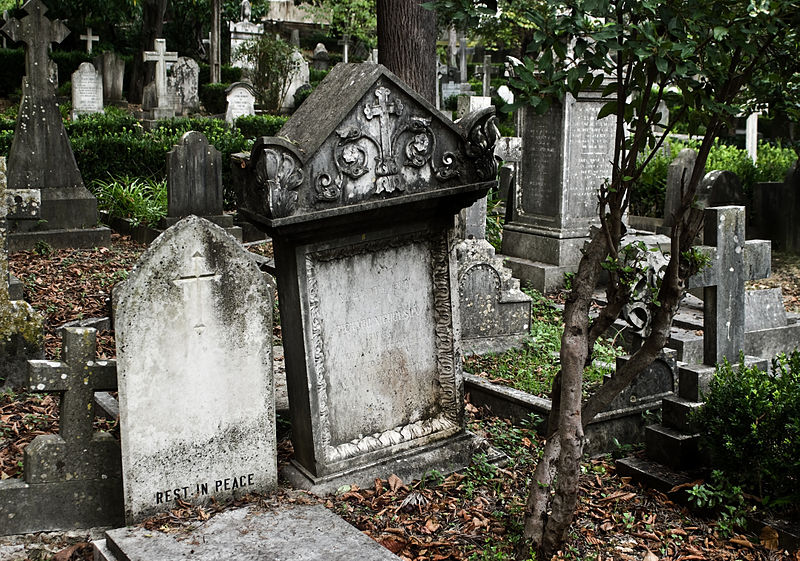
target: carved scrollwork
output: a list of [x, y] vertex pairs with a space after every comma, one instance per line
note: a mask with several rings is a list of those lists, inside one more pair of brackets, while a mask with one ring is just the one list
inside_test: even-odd
[[341, 183], [338, 178], [335, 182], [328, 173], [323, 173], [318, 176], [315, 183], [315, 191], [317, 200], [326, 201], [336, 201], [341, 195]]
[[494, 147], [500, 135], [497, 125], [497, 120], [492, 106], [469, 114], [461, 120], [461, 124], [467, 132], [467, 142], [465, 150], [467, 157], [474, 162], [477, 175], [481, 180], [490, 180], [496, 178], [498, 163], [494, 155]]
[[256, 170], [256, 176], [258, 183], [267, 187], [269, 210], [272, 218], [283, 218], [289, 216], [295, 212], [297, 205], [298, 195], [296, 191], [303, 181], [304, 175], [301, 162], [289, 151], [276, 146], [263, 149], [262, 154], [257, 163]]

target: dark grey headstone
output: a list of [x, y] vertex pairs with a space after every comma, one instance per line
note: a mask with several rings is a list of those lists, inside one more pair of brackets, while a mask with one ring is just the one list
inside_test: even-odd
[[329, 64], [330, 56], [324, 44], [318, 43], [315, 48], [313, 53], [312, 60], [312, 68], [316, 70], [328, 70]]
[[187, 57], [180, 57], [173, 66], [168, 81], [168, 89], [175, 102], [176, 113], [184, 115], [196, 111], [200, 103], [198, 93], [199, 69], [198, 63], [191, 58]]
[[[636, 376], [633, 382], [613, 399], [607, 410], [611, 411], [635, 407], [644, 403], [659, 403], [662, 398], [675, 392], [677, 379], [677, 363], [674, 351], [667, 351], [667, 353], [659, 355], [650, 366]], [[630, 358], [628, 357], [618, 357], [617, 362], [618, 367]]]
[[189, 131], [183, 135], [180, 142], [167, 154], [168, 197], [168, 217], [179, 218], [192, 214], [200, 216], [215, 216], [223, 214], [223, 192], [221, 172], [221, 154], [207, 139], [201, 132]]
[[718, 206], [733, 205], [742, 205], [746, 202], [741, 181], [735, 173], [724, 170], [714, 170], [705, 175], [703, 179], [698, 186], [696, 198], [696, 206], [701, 209]]

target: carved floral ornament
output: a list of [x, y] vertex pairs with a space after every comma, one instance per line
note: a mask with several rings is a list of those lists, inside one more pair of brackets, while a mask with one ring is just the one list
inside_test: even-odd
[[[376, 178], [374, 194], [402, 192], [407, 188], [401, 173], [401, 167], [422, 168], [429, 164], [435, 177], [441, 181], [457, 177], [461, 174], [457, 167], [461, 162], [459, 155], [446, 150], [437, 163], [435, 156], [437, 142], [431, 126], [431, 119], [412, 115], [404, 103], [387, 88], [382, 86], [375, 89], [373, 93], [376, 103], [366, 102], [361, 110], [365, 120], [357, 119], [356, 123], [344, 127], [336, 132], [338, 139], [334, 148], [334, 165], [337, 170], [318, 174], [315, 180], [316, 199], [320, 201], [335, 201], [341, 198], [346, 179], [355, 180], [372, 170]], [[368, 160], [370, 150], [377, 154], [372, 162]], [[404, 155], [402, 166], [398, 163]]]
[[289, 216], [295, 212], [297, 205], [298, 197], [297, 190], [304, 180], [304, 173], [301, 163], [297, 157], [285, 148], [276, 145], [264, 148], [256, 166], [256, 177], [259, 184], [267, 187], [269, 214], [274, 218], [281, 218]]

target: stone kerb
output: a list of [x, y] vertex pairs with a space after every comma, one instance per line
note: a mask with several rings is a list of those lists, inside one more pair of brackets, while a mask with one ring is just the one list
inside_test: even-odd
[[31, 359], [28, 381], [28, 391], [58, 393], [60, 397], [59, 435], [38, 435], [24, 450], [24, 480], [7, 480], [0, 482], [0, 534], [24, 533], [120, 524], [122, 520], [122, 490], [119, 442], [109, 434], [93, 430], [95, 391], [112, 391], [117, 389], [115, 361], [96, 361], [96, 330], [89, 328], [66, 328], [63, 333], [62, 350], [63, 362]]
[[161, 234], [140, 258], [126, 282], [114, 291], [119, 383], [125, 518], [130, 523], [174, 507], [178, 500], [199, 504], [252, 492], [264, 492], [277, 484], [274, 390], [272, 371], [272, 300], [269, 285], [253, 257], [219, 226], [191, 215]]

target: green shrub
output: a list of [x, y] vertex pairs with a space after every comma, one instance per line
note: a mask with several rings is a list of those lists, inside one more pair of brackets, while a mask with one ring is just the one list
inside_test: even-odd
[[245, 138], [254, 139], [263, 136], [275, 136], [289, 118], [285, 116], [269, 115], [255, 115], [253, 116], [242, 116], [236, 119], [235, 124]]
[[166, 180], [158, 180], [147, 178], [123, 176], [125, 177], [111, 177], [107, 180], [95, 180], [89, 183], [89, 188], [97, 198], [99, 209], [107, 211], [114, 217], [131, 219], [135, 224], [142, 224], [153, 227], [167, 214], [167, 191]]
[[255, 69], [252, 73], [252, 81], [257, 101], [264, 109], [278, 111], [283, 104], [287, 80], [292, 66], [291, 56], [294, 49], [291, 45], [269, 34], [264, 34], [256, 41], [247, 41], [239, 47], [239, 55]]
[[309, 82], [314, 88], [326, 77], [330, 70], [318, 70], [313, 68], [309, 68]]
[[228, 83], [219, 83], [213, 84], [205, 83], [200, 85], [199, 90], [199, 97], [206, 111], [212, 114], [221, 114], [226, 112], [226, 95], [225, 90], [231, 85]]
[[782, 356], [773, 361], [773, 372], [767, 372], [740, 364], [736, 369], [728, 363], [719, 366], [705, 397], [706, 404], [694, 417], [694, 421], [701, 427], [702, 445], [710, 452], [714, 466], [722, 470], [730, 481], [776, 505], [784, 504], [800, 504], [800, 401], [800, 353], [796, 351], [788, 357]]
[[0, 96], [6, 97], [13, 92], [21, 88], [22, 78], [25, 73], [25, 68], [24, 51], [21, 49], [8, 49], [0, 48]]
[[[226, 65], [222, 65], [221, 70], [221, 82], [230, 84], [236, 82], [241, 81], [242, 73], [242, 68]], [[198, 81], [201, 85], [210, 83], [210, 66], [205, 63], [199, 63], [199, 70]]]
[[0, 130], [0, 156], [8, 157], [10, 149], [14, 134], [14, 129], [8, 130]]

